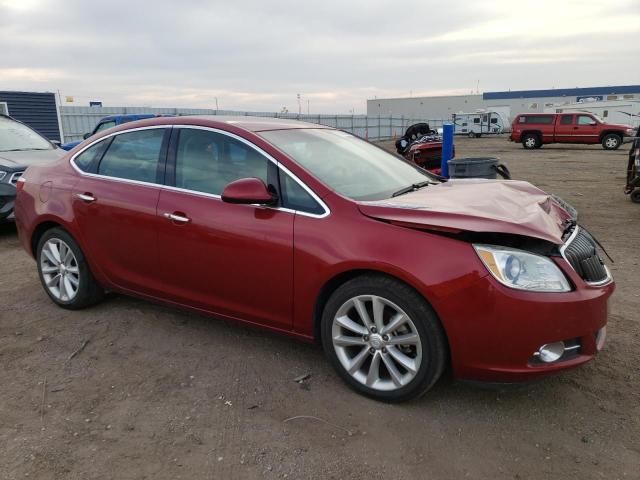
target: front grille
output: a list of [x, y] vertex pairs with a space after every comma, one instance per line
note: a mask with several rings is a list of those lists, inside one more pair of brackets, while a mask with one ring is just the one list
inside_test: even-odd
[[610, 277], [604, 263], [598, 254], [596, 243], [592, 236], [584, 229], [576, 226], [569, 239], [562, 249], [562, 255], [569, 263], [582, 279], [589, 283], [597, 283], [605, 281]]
[[18, 180], [23, 174], [25, 172], [16, 172], [11, 175], [10, 180], [9, 180], [11, 184], [16, 185]]

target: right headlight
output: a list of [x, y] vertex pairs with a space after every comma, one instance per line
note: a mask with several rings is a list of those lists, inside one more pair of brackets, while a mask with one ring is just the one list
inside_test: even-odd
[[507, 247], [479, 244], [472, 245], [482, 261], [494, 278], [506, 286], [515, 289], [539, 292], [566, 292], [572, 290], [565, 276], [552, 260], [547, 257]]
[[0, 169], [0, 181], [1, 181], [7, 176], [7, 172], [5, 171], [1, 171]]

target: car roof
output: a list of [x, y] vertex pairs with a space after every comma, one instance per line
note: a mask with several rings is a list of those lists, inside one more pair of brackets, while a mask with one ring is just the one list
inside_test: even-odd
[[200, 115], [188, 115], [176, 117], [154, 117], [149, 119], [141, 120], [127, 124], [127, 129], [134, 126], [171, 125], [181, 124], [222, 128], [229, 126], [252, 132], [257, 132], [273, 130], [308, 129], [331, 129], [332, 127], [290, 119], [284, 119], [267, 117], [247, 116]]

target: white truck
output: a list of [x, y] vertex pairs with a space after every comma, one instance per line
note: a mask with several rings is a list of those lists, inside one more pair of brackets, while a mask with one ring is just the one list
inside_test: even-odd
[[458, 135], [465, 135], [471, 138], [479, 138], [483, 135], [492, 134], [499, 134], [506, 131], [505, 125], [505, 121], [500, 114], [494, 111], [480, 111], [472, 113], [457, 113], [452, 115], [454, 126], [454, 133]]

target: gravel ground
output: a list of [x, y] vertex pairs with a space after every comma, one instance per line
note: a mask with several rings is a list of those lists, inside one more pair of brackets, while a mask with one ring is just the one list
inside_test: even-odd
[[[115, 295], [96, 308], [72, 313], [53, 306], [39, 285], [34, 262], [20, 249], [13, 225], [0, 228], [0, 479], [209, 479], [298, 478], [373, 479], [381, 478], [476, 479], [636, 479], [640, 478], [640, 356], [638, 352], [640, 299], [639, 280], [640, 208], [622, 194], [627, 149], [608, 153], [599, 147], [549, 146], [529, 152], [503, 138], [455, 139], [458, 156], [497, 156], [509, 166], [515, 178], [524, 179], [565, 198], [579, 209], [582, 221], [603, 243], [616, 262], [611, 266], [618, 285], [612, 301], [608, 345], [595, 361], [583, 367], [534, 384], [503, 390], [483, 389], [462, 384], [441, 384], [421, 400], [399, 405], [386, 405], [358, 396], [342, 384], [324, 360], [321, 349], [272, 334]], [[308, 372], [311, 376], [300, 384], [293, 379]]]

